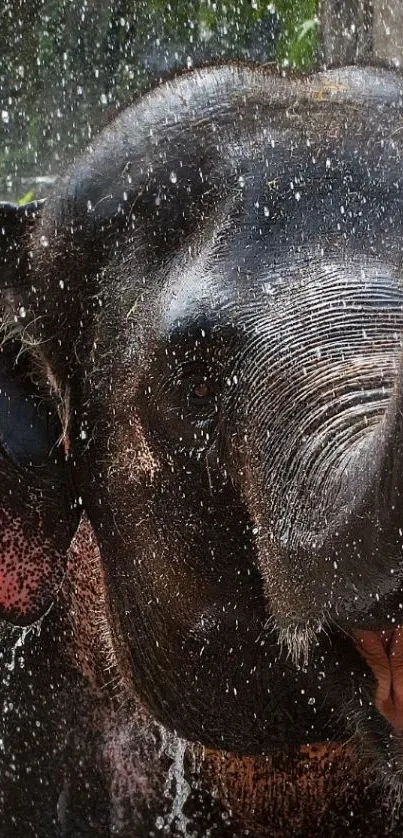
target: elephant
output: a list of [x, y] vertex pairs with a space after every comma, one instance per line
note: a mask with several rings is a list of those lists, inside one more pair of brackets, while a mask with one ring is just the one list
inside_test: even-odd
[[401, 834], [403, 691], [403, 598], [402, 355], [403, 310], [402, 249], [402, 155], [403, 80], [396, 70], [349, 67], [302, 76], [281, 74], [265, 67], [228, 63], [181, 74], [160, 84], [120, 111], [61, 176], [47, 201], [0, 205], [1, 316], [0, 391], [0, 469], [1, 479], [0, 613], [2, 620], [2, 727], [0, 756], [0, 804], [4, 836], [216, 836], [311, 835], [320, 827], [321, 835]]

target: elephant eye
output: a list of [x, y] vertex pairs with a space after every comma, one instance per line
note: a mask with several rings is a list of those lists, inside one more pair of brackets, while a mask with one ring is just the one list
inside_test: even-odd
[[201, 381], [193, 385], [190, 395], [196, 401], [202, 401], [206, 399], [210, 398], [214, 396], [214, 389], [210, 383], [206, 381]]
[[202, 420], [215, 413], [217, 401], [217, 389], [216, 382], [200, 372], [189, 376], [185, 376], [181, 384], [185, 399], [185, 413], [187, 413], [189, 419], [198, 417]]
[[168, 374], [155, 379], [155, 386], [149, 388], [150, 398], [149, 404], [152, 409], [151, 417], [155, 416], [157, 433], [166, 436], [180, 446], [182, 452], [187, 449], [192, 451], [204, 449], [209, 443], [218, 420], [221, 396], [220, 377], [216, 368], [199, 360], [187, 359], [181, 362], [174, 358], [170, 365]]

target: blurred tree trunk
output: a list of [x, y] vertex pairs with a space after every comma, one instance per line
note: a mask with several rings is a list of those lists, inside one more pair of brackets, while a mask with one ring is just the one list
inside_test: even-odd
[[403, 0], [319, 0], [319, 14], [321, 30], [322, 55], [324, 63], [328, 66], [340, 65], [350, 63], [368, 63], [373, 62], [397, 66], [403, 64]]
[[403, 63], [403, 4], [402, 0], [373, 0], [374, 11], [373, 28], [373, 51], [374, 57], [389, 64], [400, 65]]
[[319, 0], [319, 14], [321, 29], [322, 52], [324, 63], [329, 66], [357, 63], [361, 63], [370, 60], [372, 49], [372, 2], [368, 0]]

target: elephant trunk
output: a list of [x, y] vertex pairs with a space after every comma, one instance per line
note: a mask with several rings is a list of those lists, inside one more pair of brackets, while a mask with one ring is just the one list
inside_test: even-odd
[[398, 272], [374, 261], [354, 258], [327, 266], [325, 260], [301, 268], [271, 309], [260, 320], [243, 374], [251, 383], [243, 416], [247, 430], [242, 458], [247, 467], [244, 494], [254, 524], [258, 561], [270, 610], [280, 627], [322, 620], [329, 615], [356, 625], [375, 620], [377, 611], [397, 589], [403, 570], [403, 358], [399, 359], [401, 334], [403, 327], [403, 299]]
[[403, 390], [400, 374], [383, 418], [367, 435], [346, 450], [339, 463], [328, 475], [322, 486], [322, 513], [325, 526], [300, 532], [299, 545], [297, 536], [291, 549], [299, 553], [299, 560], [309, 561], [321, 590], [320, 599], [327, 610], [360, 621], [362, 612], [376, 613], [379, 604], [396, 589], [403, 574]]

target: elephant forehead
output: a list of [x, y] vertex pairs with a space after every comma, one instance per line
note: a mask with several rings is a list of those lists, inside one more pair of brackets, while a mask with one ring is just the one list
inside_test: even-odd
[[160, 302], [160, 333], [168, 336], [173, 332], [202, 317], [212, 322], [216, 321], [223, 306], [233, 298], [233, 290], [224, 273], [218, 268], [208, 264], [206, 257], [202, 255], [183, 269], [175, 270], [169, 279], [162, 292]]
[[377, 314], [382, 313], [390, 327], [400, 328], [403, 299], [403, 284], [399, 270], [387, 260], [329, 248], [325, 254], [321, 243], [311, 242], [296, 254], [287, 254], [287, 258], [260, 249], [249, 256], [238, 244], [235, 248], [229, 243], [225, 254], [212, 252], [182, 266], [171, 274], [161, 293], [159, 300], [158, 332], [166, 338], [191, 328], [193, 324], [199, 327], [234, 326], [247, 333], [251, 328], [256, 335], [262, 327], [266, 332], [268, 324], [280, 318], [284, 327], [288, 321], [294, 341], [298, 333], [307, 329], [316, 331], [318, 314], [324, 309], [329, 325], [333, 320], [333, 330], [337, 321], [344, 332], [353, 316], [354, 322], [374, 321], [373, 327], [378, 329]]
[[[203, 320], [207, 326], [233, 326], [242, 325], [242, 312], [249, 310], [249, 306], [267, 309], [273, 294], [283, 287], [284, 282], [289, 285], [291, 258], [285, 263], [283, 254], [280, 261], [284, 264], [284, 272], [278, 269], [278, 255], [266, 246], [267, 242], [262, 237], [262, 231], [253, 230], [244, 218], [236, 228], [228, 215], [222, 223], [218, 223], [209, 237], [201, 244], [191, 245], [171, 263], [157, 291], [156, 301], [157, 317], [157, 332], [168, 338], [174, 333], [183, 331], [193, 324], [201, 325]], [[307, 252], [312, 256], [316, 250], [312, 246]], [[298, 259], [302, 266], [304, 260]]]

